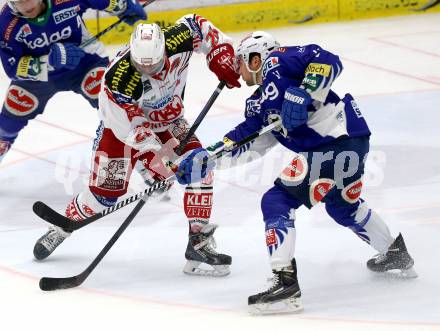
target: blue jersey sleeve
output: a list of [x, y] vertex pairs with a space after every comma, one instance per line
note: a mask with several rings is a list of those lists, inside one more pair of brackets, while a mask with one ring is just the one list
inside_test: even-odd
[[300, 87], [304, 89], [311, 95], [312, 99], [316, 100], [320, 102], [325, 102], [330, 93], [332, 84], [341, 73], [343, 69], [342, 63], [337, 55], [327, 51], [315, 44], [293, 47], [281, 48], [276, 52], [273, 53], [273, 57], [279, 55], [281, 64], [285, 71], [285, 76], [296, 78], [297, 82], [296, 87]]
[[259, 101], [261, 94], [260, 88], [255, 91], [253, 95], [246, 100], [245, 121], [244, 121], [238, 125], [224, 136], [235, 142], [237, 142], [259, 130], [265, 125], [260, 115], [260, 110]]
[[129, 0], [80, 0], [80, 6], [83, 11], [84, 11], [89, 8], [106, 11], [110, 13], [118, 15], [124, 12], [127, 7], [127, 1], [131, 1]]

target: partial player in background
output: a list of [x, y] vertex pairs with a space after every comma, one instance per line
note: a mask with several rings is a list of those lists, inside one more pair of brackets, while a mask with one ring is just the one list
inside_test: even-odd
[[[132, 169], [136, 166], [141, 174], [147, 180], [160, 180], [173, 174], [164, 164], [177, 157], [175, 150], [189, 131], [189, 126], [184, 117], [184, 107], [183, 102], [189, 62], [194, 51], [206, 55], [209, 68], [230, 87], [239, 87], [239, 76], [235, 70], [235, 54], [229, 38], [203, 17], [193, 14], [183, 17], [174, 25], [162, 31], [157, 24], [139, 24], [131, 36], [130, 44], [118, 52], [105, 73], [99, 97], [99, 115], [102, 121], [98, 129], [94, 147], [93, 167], [88, 187], [75, 197], [67, 207], [66, 216], [78, 222], [116, 203], [118, 198], [126, 194]], [[213, 234], [217, 226], [209, 223], [211, 213], [213, 189], [212, 173], [208, 167], [203, 167], [203, 175], [208, 177], [198, 185], [187, 185], [184, 197], [184, 208], [189, 224], [189, 239], [185, 256], [187, 263], [184, 268], [184, 273], [219, 276], [228, 275], [232, 257], [216, 252]], [[50, 255], [54, 250], [70, 234], [62, 229], [52, 226], [47, 233], [37, 241], [34, 250], [35, 257], [41, 260]], [[196, 153], [201, 147], [199, 140], [193, 135], [181, 153]], [[202, 262], [211, 267], [203, 269], [199, 267]]]
[[102, 43], [96, 41], [81, 49], [80, 44], [92, 37], [85, 27], [82, 15], [89, 8], [106, 11], [113, 14], [125, 17], [125, 22], [131, 24], [140, 19], [146, 19], [146, 14], [142, 6], [134, 0], [121, 0], [117, 1], [105, 0], [7, 0], [0, 13], [0, 56], [5, 71], [11, 80], [0, 115], [0, 162], [11, 147], [20, 132], [28, 122], [43, 112], [49, 99], [59, 91], [72, 91], [82, 95], [94, 108], [98, 108], [98, 96], [101, 80], [109, 60]]
[[[367, 262], [367, 266], [371, 271], [382, 272], [396, 270], [406, 277], [417, 277], [413, 268], [414, 261], [408, 253], [401, 234], [393, 239], [386, 224], [361, 198], [362, 178], [366, 157], [369, 150], [370, 131], [361, 112], [350, 94], [346, 94], [342, 99], [331, 89], [332, 84], [342, 71], [343, 67], [338, 57], [316, 45], [281, 47], [274, 37], [264, 32], [255, 32], [242, 41], [237, 50], [241, 76], [248, 86], [260, 85], [246, 103], [245, 120], [234, 129], [225, 135], [223, 141], [212, 146], [211, 150], [236, 142], [276, 120], [282, 119], [282, 126], [271, 134], [263, 136], [247, 146], [248, 150], [240, 150], [230, 155], [234, 162], [224, 162], [227, 166], [241, 159], [247, 161], [256, 155], [261, 156], [278, 143], [298, 154], [277, 178], [273, 187], [263, 195], [261, 204], [266, 234], [266, 239], [273, 276], [273, 284], [267, 291], [248, 297], [249, 310], [254, 313], [294, 312], [302, 310], [301, 293], [297, 278], [297, 267], [295, 257], [295, 211], [303, 205], [310, 209], [319, 202], [323, 202], [327, 212], [337, 223], [351, 230], [361, 239], [372, 246], [379, 254]], [[190, 176], [196, 157], [190, 156], [180, 164], [179, 171], [185, 176]]]

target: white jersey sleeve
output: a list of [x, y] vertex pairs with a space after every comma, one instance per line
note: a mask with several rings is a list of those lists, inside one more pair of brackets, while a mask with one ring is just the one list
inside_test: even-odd
[[227, 43], [232, 45], [233, 42], [231, 38], [218, 29], [215, 25], [205, 18], [199, 15], [195, 14], [188, 14], [179, 19], [175, 24], [181, 23], [185, 24], [191, 31], [193, 39], [193, 50], [197, 53], [208, 54], [211, 50], [211, 49], [217, 45]]

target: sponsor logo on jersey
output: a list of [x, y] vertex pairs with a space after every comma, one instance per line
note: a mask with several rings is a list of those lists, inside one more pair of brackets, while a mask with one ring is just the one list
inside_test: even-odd
[[153, 101], [156, 99], [156, 95], [153, 95], [151, 98], [142, 100], [142, 107], [145, 108], [160, 109], [164, 107], [171, 101], [173, 97], [171, 96], [167, 96], [156, 101]]
[[322, 200], [329, 192], [333, 187], [335, 185], [335, 181], [331, 179], [323, 178], [315, 180], [312, 184], [311, 183], [309, 194], [310, 202], [312, 206], [313, 206]]
[[201, 193], [199, 194], [191, 192], [186, 192], [184, 196], [184, 207], [185, 213], [188, 218], [194, 218], [198, 217], [204, 219], [208, 219], [211, 215], [212, 201], [212, 192], [206, 193]]
[[32, 57], [30, 56], [25, 56], [21, 57], [17, 66], [16, 76], [25, 77], [29, 76], [28, 75], [28, 71]]
[[331, 69], [332, 68], [330, 65], [317, 63], [310, 63], [306, 69], [305, 74], [315, 74], [327, 77], [330, 75]]
[[18, 23], [19, 19], [18, 17], [14, 17], [10, 22], [6, 29], [5, 30], [4, 35], [4, 39], [7, 43], [10, 39], [12, 30], [13, 30], [17, 23]]
[[32, 31], [29, 25], [30, 24], [26, 24], [22, 26], [17, 33], [15, 40], [20, 41], [18, 42], [23, 42], [25, 37], [26, 37], [32, 34]]
[[129, 172], [130, 160], [129, 158], [108, 158], [102, 154], [97, 156], [94, 172], [90, 182], [90, 186], [96, 187], [108, 191], [122, 191], [126, 189], [127, 182], [126, 181], [128, 177]]
[[16, 59], [14, 57], [10, 57], [8, 60], [8, 63], [12, 66], [16, 63]]
[[186, 206], [191, 207], [199, 206], [208, 207], [212, 206], [212, 193], [198, 194], [193, 194], [195, 193], [191, 194], [187, 194], [185, 202]]
[[44, 31], [41, 35], [41, 37], [39, 37], [33, 40], [23, 40], [27, 47], [31, 49], [41, 48], [49, 46], [49, 45], [60, 41], [64, 39], [68, 39], [71, 35], [72, 31], [70, 26], [68, 26], [61, 30], [62, 31], [57, 31], [52, 34], [49, 37]]
[[41, 80], [41, 75], [43, 70], [41, 64], [42, 64], [40, 58], [38, 57], [26, 56], [22, 56], [24, 57], [21, 57], [17, 66], [17, 68], [16, 75], [25, 78], [35, 80]]
[[36, 96], [25, 89], [21, 87], [15, 85], [11, 85], [8, 90], [5, 102], [5, 106], [8, 111], [13, 114], [17, 116], [24, 116], [28, 115], [37, 109], [38, 105], [38, 100]]
[[180, 24], [176, 26], [173, 26], [164, 30], [164, 32], [166, 35], [166, 45], [167, 49], [173, 51], [171, 52], [175, 52], [178, 50], [179, 46], [183, 45], [186, 41], [191, 40], [192, 37], [191, 32], [184, 24]]
[[263, 78], [272, 70], [280, 66], [278, 57], [271, 57], [265, 61], [262, 71], [262, 74]]
[[81, 84], [81, 89], [87, 97], [91, 98], [92, 99], [97, 99], [99, 94], [101, 81], [105, 71], [105, 67], [99, 67], [91, 69], [86, 75], [85, 75]]
[[149, 112], [148, 116], [151, 121], [156, 122], [169, 122], [181, 116], [183, 109], [183, 102], [179, 96], [174, 95], [172, 100], [166, 104], [164, 108], [157, 110], [153, 110]]
[[52, 15], [56, 24], [59, 24], [67, 20], [76, 16], [80, 9], [80, 8], [77, 4], [77, 6], [70, 7], [53, 13]]
[[[299, 183], [303, 181], [306, 176], [308, 172], [308, 167], [307, 160], [304, 155], [298, 154], [282, 172], [280, 176], [281, 180], [294, 183]], [[289, 183], [284, 183], [285, 185], [289, 185]]]
[[[126, 76], [130, 69], [131, 65], [129, 61], [125, 58], [118, 61], [116, 65], [116, 69], [113, 73], [111, 80], [111, 89], [114, 90], [119, 91], [130, 97], [132, 97], [136, 89], [138, 88], [139, 82], [141, 82], [141, 74], [134, 70], [127, 78]], [[121, 83], [124, 84], [122, 89], [120, 85]]]
[[354, 203], [358, 201], [360, 197], [362, 189], [363, 184], [362, 179], [360, 179], [350, 184], [342, 190], [342, 196], [344, 200], [350, 203]]
[[314, 92], [318, 89], [320, 85], [323, 80], [323, 77], [319, 75], [307, 74], [304, 79], [303, 78], [302, 84], [307, 91]]

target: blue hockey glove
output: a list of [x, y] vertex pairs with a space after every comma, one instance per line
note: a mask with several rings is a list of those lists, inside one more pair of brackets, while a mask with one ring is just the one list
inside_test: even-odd
[[76, 68], [85, 54], [83, 50], [79, 47], [71, 43], [56, 43], [51, 45], [49, 54], [48, 59], [49, 65], [55, 69], [59, 69], [64, 68], [70, 70], [72, 70]]
[[307, 122], [308, 116], [307, 110], [307, 106], [311, 104], [312, 100], [310, 95], [304, 90], [300, 88], [296, 87], [291, 87], [286, 89], [282, 106], [281, 115], [282, 123], [285, 128], [290, 131], [299, 126]]
[[136, 22], [139, 20], [145, 20], [147, 19], [147, 15], [142, 6], [138, 1], [134, 0], [125, 0], [127, 1], [127, 5], [126, 9], [122, 14], [118, 15], [119, 18], [124, 20], [124, 22], [132, 26]]
[[179, 165], [176, 174], [177, 181], [181, 184], [184, 185], [200, 181], [207, 176], [208, 172], [215, 167], [215, 162], [209, 160], [209, 155], [207, 151], [203, 148], [197, 148], [190, 153]]

